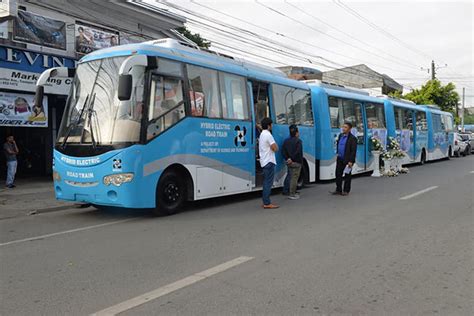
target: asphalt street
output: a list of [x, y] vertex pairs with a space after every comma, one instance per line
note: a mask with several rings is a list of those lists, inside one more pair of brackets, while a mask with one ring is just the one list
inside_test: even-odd
[[191, 205], [186, 211], [170, 217], [156, 218], [145, 212], [116, 210], [104, 212], [90, 208], [66, 210], [38, 215], [0, 220], [1, 300], [0, 315], [100, 315], [119, 313], [123, 315], [438, 315], [474, 315], [474, 155], [420, 166], [411, 166], [409, 174], [391, 178], [356, 177], [353, 181], [353, 192], [347, 197], [328, 195], [334, 183], [315, 184], [301, 191], [301, 200], [291, 201], [276, 192], [272, 200], [282, 206], [276, 210], [263, 210], [257, 193], [198, 202]]

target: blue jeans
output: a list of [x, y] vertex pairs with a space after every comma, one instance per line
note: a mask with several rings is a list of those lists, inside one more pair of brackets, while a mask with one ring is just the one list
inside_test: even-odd
[[270, 196], [271, 194], [271, 190], [274, 180], [275, 171], [275, 167], [276, 165], [272, 163], [269, 163], [263, 167], [263, 190], [262, 194], [263, 204], [267, 205], [271, 204]]
[[17, 161], [15, 160], [13, 161], [7, 161], [7, 171], [6, 186], [9, 186], [14, 184], [14, 181], [17, 168]]

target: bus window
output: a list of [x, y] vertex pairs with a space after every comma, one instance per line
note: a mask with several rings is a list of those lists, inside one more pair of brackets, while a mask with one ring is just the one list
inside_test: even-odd
[[160, 76], [153, 76], [151, 83], [150, 96], [150, 101], [148, 111], [149, 124], [147, 130], [147, 139], [149, 140], [177, 122], [184, 117], [184, 110], [183, 91], [182, 80], [174, 78], [167, 78]]
[[446, 131], [448, 132], [453, 130], [453, 126], [452, 119], [451, 117], [447, 115], [443, 115], [442, 118], [444, 120], [444, 124], [445, 130]]
[[366, 112], [368, 128], [385, 128], [385, 126], [384, 107], [382, 105], [370, 103], [366, 103]]
[[235, 75], [224, 73], [219, 73], [220, 89], [221, 98], [222, 102], [222, 109], [223, 117], [228, 119], [249, 120], [249, 113], [246, 89], [246, 82], [245, 78]]
[[399, 107], [394, 107], [396, 129], [400, 130], [405, 129], [411, 129], [413, 128], [412, 119], [412, 112], [411, 110]]
[[314, 123], [309, 91], [285, 86], [273, 84], [273, 90], [274, 102], [276, 119], [276, 123], [281, 124], [286, 124], [307, 125], [312, 126]]
[[258, 129], [257, 136], [258, 136], [261, 129], [260, 124], [264, 117], [270, 117], [269, 98], [268, 84], [263, 82], [252, 81], [252, 90], [254, 102], [255, 114], [255, 119], [257, 126], [257, 131]]
[[295, 116], [295, 124], [302, 125], [311, 126], [315, 125], [314, 124], [313, 114], [311, 101], [310, 92], [302, 89], [297, 89], [293, 94], [293, 105]]
[[329, 109], [330, 113], [331, 127], [334, 128], [338, 128], [340, 127], [339, 120], [339, 107], [337, 98], [333, 97], [329, 97]]
[[295, 89], [279, 85], [274, 84], [272, 87], [273, 93], [274, 106], [276, 121], [277, 124], [288, 124], [288, 117], [287, 108], [286, 104], [291, 103], [291, 90]]
[[218, 76], [217, 71], [192, 65], [188, 65], [188, 74], [190, 90], [191, 110], [191, 115], [196, 116], [202, 116], [214, 118], [221, 118], [221, 111], [219, 95]]
[[417, 111], [416, 114], [416, 130], [419, 131], [426, 131], [428, 130], [427, 126], [426, 117], [426, 113], [422, 111]]
[[350, 122], [355, 128], [356, 124], [356, 116], [354, 106], [354, 100], [342, 99], [343, 119], [344, 122]]

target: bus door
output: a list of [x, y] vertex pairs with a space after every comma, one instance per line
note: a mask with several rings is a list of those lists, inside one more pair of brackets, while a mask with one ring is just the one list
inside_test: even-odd
[[355, 171], [361, 170], [359, 171], [366, 170], [367, 166], [367, 153], [368, 151], [367, 146], [368, 142], [366, 136], [366, 124], [365, 120], [364, 109], [361, 103], [355, 102], [354, 107], [355, 120], [352, 132], [357, 138], [357, 145], [356, 164], [357, 170]]
[[[369, 145], [369, 140], [373, 137], [379, 139], [382, 144], [383, 148], [386, 148], [387, 140], [387, 133], [385, 116], [384, 111], [384, 105], [377, 103], [365, 103], [364, 112], [365, 110], [365, 118], [367, 126], [366, 132], [367, 134], [367, 142]], [[371, 150], [370, 146], [366, 146], [366, 170], [373, 170], [374, 164], [373, 155], [371, 154]]]
[[253, 117], [252, 122], [252, 146], [255, 159], [255, 180], [253, 183], [253, 187], [261, 187], [263, 184], [263, 171], [260, 164], [258, 141], [261, 130], [260, 121], [266, 117], [270, 117], [270, 106], [269, 85], [264, 82], [252, 80], [253, 81], [248, 81], [248, 86], [250, 94], [250, 103], [252, 106], [252, 111]]
[[410, 159], [414, 161], [416, 157], [416, 146], [415, 142], [416, 136], [415, 138], [416, 130], [416, 124], [414, 123], [416, 119], [416, 116], [415, 111], [411, 110], [406, 110], [410, 113], [406, 116], [412, 119], [407, 122], [407, 128], [409, 131], [409, 141], [410, 145], [408, 153], [410, 158]]

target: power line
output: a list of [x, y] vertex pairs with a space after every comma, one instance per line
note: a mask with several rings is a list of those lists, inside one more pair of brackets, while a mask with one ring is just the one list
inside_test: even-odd
[[[406, 63], [401, 63], [396, 60], [389, 58], [387, 58], [379, 54], [373, 52], [364, 48], [354, 45], [332, 35], [326, 33], [310, 25], [303, 22], [298, 19], [291, 17], [288, 13], [284, 13], [274, 8], [260, 2], [257, 0], [255, 2], [260, 5], [267, 9], [272, 11], [303, 26], [321, 34], [339, 42], [343, 44], [365, 52], [369, 54], [388, 61], [393, 62], [408, 68], [412, 69], [412, 66], [406, 66]], [[292, 4], [286, 1], [284, 2], [308, 16], [319, 21], [329, 27], [333, 27], [327, 23], [312, 15]]]
[[430, 58], [430, 55], [425, 53], [420, 50], [413, 47], [402, 40], [396, 36], [371, 21], [360, 14], [356, 11], [340, 0], [333, 0], [336, 5], [337, 5], [355, 17], [371, 27], [387, 37], [387, 38], [391, 39], [410, 50], [418, 54], [423, 57]]
[[[287, 56], [300, 59], [303, 58], [305, 62], [309, 62], [311, 64], [319, 64], [330, 69], [334, 69], [354, 75], [365, 77], [361, 74], [367, 74], [367, 77], [372, 79], [375, 78], [379, 80], [384, 77], [381, 75], [374, 76], [374, 73], [369, 73], [359, 70], [348, 71], [347, 69], [339, 69], [329, 65], [319, 62], [317, 62], [309, 58], [296, 55], [293, 52], [297, 51], [307, 57], [308, 53], [303, 51], [299, 51], [293, 47], [287, 46], [245, 29], [240, 28], [233, 25], [230, 25], [209, 17], [195, 12], [186, 8], [176, 5], [167, 1], [159, 1], [160, 4], [165, 5], [179, 11], [184, 12], [192, 17], [197, 17], [202, 20], [205, 20], [206, 22], [196, 20], [196, 19], [187, 17], [189, 21], [196, 23], [200, 26], [205, 25], [215, 30], [216, 26], [205, 23], [209, 21], [217, 25], [223, 26], [237, 32], [241, 32], [264, 41], [269, 42], [276, 46], [284, 47], [291, 50], [291, 53], [285, 50], [279, 49], [279, 52], [285, 52]], [[316, 57], [330, 62], [336, 64], [347, 67], [343, 65], [319, 56]], [[222, 31], [235, 36], [235, 34], [221, 29]], [[154, 7], [151, 5], [140, 3], [142, 5]]]

